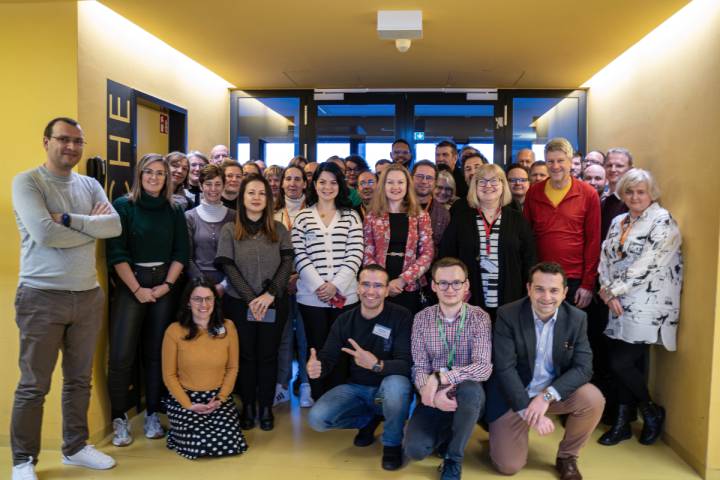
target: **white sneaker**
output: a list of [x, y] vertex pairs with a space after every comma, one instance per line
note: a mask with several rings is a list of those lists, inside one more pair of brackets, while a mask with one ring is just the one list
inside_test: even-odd
[[153, 413], [145, 416], [144, 423], [144, 432], [146, 437], [150, 439], [157, 439], [161, 438], [165, 436], [165, 431], [160, 422], [158, 413]]
[[39, 480], [35, 472], [33, 461], [33, 457], [29, 457], [29, 459], [27, 462], [14, 466], [12, 470], [12, 480]]
[[290, 395], [289, 390], [285, 388], [280, 384], [276, 384], [276, 388], [273, 406], [277, 406], [282, 403], [288, 402], [290, 399]]
[[112, 444], [118, 447], [122, 447], [130, 445], [133, 441], [132, 434], [131, 436], [129, 421], [126, 413], [123, 418], [117, 418], [113, 420], [113, 435]]
[[311, 388], [309, 383], [302, 383], [300, 386], [300, 406], [304, 408], [309, 408], [314, 405], [314, 401], [311, 394]]
[[86, 445], [85, 447], [74, 455], [62, 457], [62, 463], [68, 465], [80, 466], [92, 469], [103, 470], [109, 469], [115, 466], [116, 464], [115, 460], [110, 456], [95, 449], [93, 445]]

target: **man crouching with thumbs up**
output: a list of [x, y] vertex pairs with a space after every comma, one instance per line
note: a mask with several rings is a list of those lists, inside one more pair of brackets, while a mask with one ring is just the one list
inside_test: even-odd
[[384, 301], [388, 294], [388, 275], [385, 269], [377, 265], [368, 265], [359, 272], [358, 293], [361, 305], [341, 315], [333, 324], [325, 344], [319, 353], [312, 348], [306, 370], [310, 379], [317, 379], [329, 374], [341, 359], [341, 355], [349, 355], [351, 362], [347, 383], [334, 387], [317, 400], [309, 413], [309, 424], [315, 431], [325, 431], [331, 429], [360, 429], [353, 442], [357, 446], [366, 446], [373, 443], [375, 430], [384, 416], [382, 469], [395, 470], [402, 466], [402, 452], [403, 428], [408, 417], [412, 391], [410, 376], [412, 359], [410, 345], [412, 315], [406, 308]]

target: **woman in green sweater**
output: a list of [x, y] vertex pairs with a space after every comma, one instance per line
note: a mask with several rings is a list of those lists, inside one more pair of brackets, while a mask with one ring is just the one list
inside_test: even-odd
[[116, 199], [113, 204], [120, 217], [122, 225], [122, 235], [107, 241], [107, 262], [116, 276], [116, 286], [110, 308], [110, 343], [108, 381], [114, 434], [113, 445], [126, 446], [132, 442], [126, 411], [132, 406], [129, 391], [132, 380], [132, 367], [138, 345], [142, 343], [142, 349], [145, 383], [146, 412], [144, 430], [147, 438], [161, 438], [165, 433], [158, 419], [164, 389], [161, 368], [161, 350], [164, 332], [176, 313], [176, 297], [173, 293], [173, 287], [188, 261], [189, 252], [187, 227], [183, 210], [173, 203], [169, 165], [160, 154], [146, 154], [136, 164], [134, 184], [128, 195]]

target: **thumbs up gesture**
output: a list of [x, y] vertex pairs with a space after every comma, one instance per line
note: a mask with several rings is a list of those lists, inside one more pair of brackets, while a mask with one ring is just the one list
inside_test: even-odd
[[322, 372], [322, 366], [321, 362], [317, 358], [317, 354], [315, 348], [310, 348], [310, 356], [306, 366], [306, 370], [309, 378], [311, 379], [315, 379], [319, 378]]

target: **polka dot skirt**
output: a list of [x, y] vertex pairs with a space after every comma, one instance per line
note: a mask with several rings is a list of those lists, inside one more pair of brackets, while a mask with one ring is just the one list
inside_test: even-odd
[[[211, 414], [200, 414], [184, 408], [171, 396], [166, 399], [167, 416], [170, 422], [170, 430], [167, 436], [167, 447], [180, 455], [189, 459], [195, 459], [202, 456], [225, 456], [241, 454], [247, 450], [248, 446], [240, 428], [239, 415], [231, 397]], [[219, 389], [211, 391], [186, 391], [192, 403], [209, 403], [218, 393]]]

